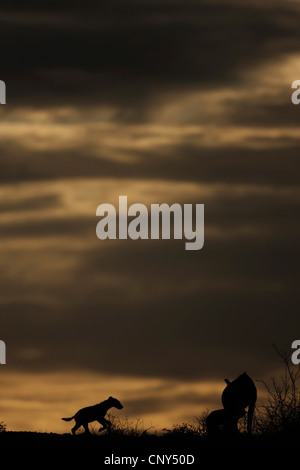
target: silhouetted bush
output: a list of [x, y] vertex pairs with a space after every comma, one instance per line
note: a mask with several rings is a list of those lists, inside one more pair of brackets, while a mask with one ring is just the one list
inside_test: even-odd
[[283, 370], [282, 375], [277, 378], [272, 377], [270, 383], [262, 381], [267, 393], [267, 397], [262, 405], [257, 409], [255, 426], [256, 430], [259, 434], [274, 433], [289, 433], [300, 432], [300, 368], [292, 363], [290, 355], [274, 346], [283, 366]]
[[194, 420], [180, 424], [173, 425], [172, 429], [166, 429], [168, 428], [162, 429], [166, 432], [170, 434], [176, 434], [195, 435], [203, 437], [207, 435], [206, 419], [209, 413], [209, 410], [205, 410], [200, 416], [194, 418]]
[[[266, 397], [260, 400], [260, 404], [256, 406], [255, 412], [252, 425], [252, 431], [255, 436], [285, 435], [287, 437], [292, 434], [296, 436], [300, 433], [300, 366], [296, 365], [292, 363], [290, 354], [273, 346], [280, 360], [282, 371], [280, 375], [276, 377], [271, 377], [269, 381], [260, 381], [264, 386], [266, 393]], [[206, 419], [210, 410], [206, 410], [203, 414], [191, 421], [174, 425], [172, 429], [163, 429], [170, 435], [197, 435], [203, 437], [207, 435]], [[247, 435], [247, 411], [245, 416], [238, 420], [238, 429], [241, 434]]]
[[[104, 432], [113, 436], [128, 436], [137, 437], [143, 435], [145, 435], [150, 428], [144, 429], [142, 420], [138, 419], [134, 420], [131, 420], [127, 417], [121, 417], [108, 414], [107, 417], [112, 424], [110, 429], [108, 429]], [[91, 433], [98, 434], [99, 428], [99, 424], [96, 425], [91, 423], [90, 426]]]
[[6, 431], [6, 427], [5, 423], [1, 421], [0, 424], [0, 432], [5, 432]]

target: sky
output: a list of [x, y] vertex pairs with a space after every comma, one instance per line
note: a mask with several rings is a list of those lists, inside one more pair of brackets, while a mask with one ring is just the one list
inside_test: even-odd
[[[299, 328], [299, 139], [300, 107], [291, 104], [291, 83], [300, 78], [300, 1], [175, 0], [45, 1], [10, 2], [2, 0], [0, 14], [1, 63], [0, 76], [7, 86], [7, 104], [0, 107], [0, 284], [1, 338], [7, 346], [7, 364], [0, 366], [0, 418], [8, 429], [68, 433], [70, 427], [59, 418], [72, 415], [81, 407], [97, 403], [113, 395], [125, 405], [116, 416], [139, 419], [156, 430], [189, 420], [204, 410], [219, 408], [225, 378], [233, 379], [245, 371], [257, 382], [277, 372], [280, 363], [272, 345], [289, 351]], [[96, 236], [96, 208], [101, 203], [117, 204], [119, 195], [127, 195], [129, 203], [205, 204], [205, 247], [200, 251], [185, 251], [183, 240], [99, 240]]]

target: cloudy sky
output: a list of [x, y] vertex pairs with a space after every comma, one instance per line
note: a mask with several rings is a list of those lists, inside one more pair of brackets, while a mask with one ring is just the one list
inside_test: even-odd
[[[104, 400], [110, 394], [124, 402], [124, 410], [117, 415], [140, 418], [157, 429], [187, 420], [207, 408], [218, 408], [225, 377], [232, 379], [245, 370], [256, 380], [271, 376], [279, 365], [272, 344], [287, 350], [299, 334], [299, 173], [300, 107], [291, 104], [291, 83], [300, 77], [300, 1], [176, 0], [141, 0], [13, 2], [2, 0], [0, 16], [1, 60], [0, 78], [7, 83], [7, 104], [0, 107], [0, 280], [1, 338], [7, 345], [7, 366], [0, 366], [0, 417], [10, 430], [70, 431], [59, 417], [73, 415], [78, 408]], [[119, 195], [128, 195], [128, 203], [205, 203], [205, 247], [199, 251], [185, 251], [183, 240], [97, 240], [96, 233], [96, 207], [103, 202], [117, 205]]]

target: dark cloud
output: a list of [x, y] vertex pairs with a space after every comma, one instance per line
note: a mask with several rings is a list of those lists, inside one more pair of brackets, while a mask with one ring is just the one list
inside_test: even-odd
[[[39, 195], [39, 197], [27, 197], [22, 200], [18, 198], [14, 200], [5, 200], [0, 202], [0, 213], [6, 213], [26, 211], [34, 211], [40, 209], [47, 209], [59, 206], [60, 200], [59, 196], [55, 194], [47, 194], [45, 195]], [[9, 230], [7, 225], [5, 226], [4, 231], [2, 226], [0, 236], [5, 234], [3, 232]]]
[[299, 31], [297, 19], [298, 5], [289, 3], [283, 6], [281, 2], [272, 2], [272, 10], [267, 2], [261, 4], [248, 2], [242, 5], [237, 2], [184, 1], [166, 2], [115, 1], [104, 4], [95, 1], [91, 2], [63, 3], [54, 5], [47, 2], [43, 5], [21, 4], [17, 12], [2, 4], [1, 36], [6, 40], [1, 56], [3, 79], [8, 81], [9, 101], [11, 105], [29, 104], [33, 105], [75, 103], [123, 103], [130, 107], [163, 90], [181, 87], [214, 87], [237, 80], [241, 69], [248, 68], [283, 54], [299, 50]]
[[94, 220], [90, 217], [78, 217], [69, 217], [66, 219], [62, 217], [54, 217], [50, 219], [41, 217], [37, 220], [30, 220], [26, 219], [21, 221], [16, 221], [11, 223], [7, 223], [1, 227], [0, 238], [2, 237], [21, 238], [36, 237], [63, 236], [71, 237], [91, 233], [95, 234], [95, 225]]
[[130, 154], [134, 161], [121, 161], [89, 155], [89, 147], [85, 150], [41, 151], [35, 151], [25, 150], [21, 147], [12, 149], [2, 146], [4, 153], [0, 163], [0, 182], [10, 182], [52, 180], [59, 178], [100, 177], [110, 178], [161, 179], [179, 181], [179, 180], [212, 183], [233, 183], [262, 185], [297, 186], [298, 182], [298, 176], [295, 170], [298, 164], [299, 147], [298, 143], [289, 138], [287, 148], [280, 146], [276, 148], [274, 139], [263, 148], [251, 148], [224, 146], [217, 148], [205, 148], [188, 143], [184, 144], [165, 146], [163, 150], [140, 150], [124, 151], [124, 155]]
[[[297, 311], [294, 307], [297, 301], [298, 249], [299, 228], [294, 217], [299, 209], [299, 194], [292, 189], [256, 185], [232, 187], [228, 185], [218, 186], [211, 195], [200, 198], [201, 191], [190, 202], [206, 202], [205, 228], [207, 232], [203, 251], [191, 252], [184, 251], [184, 241], [98, 241], [95, 235], [97, 216], [69, 215], [58, 217], [50, 211], [37, 219], [30, 214], [26, 219], [18, 220], [17, 206], [22, 211], [22, 195], [6, 213], [15, 217], [13, 221], [2, 223], [0, 234], [3, 242], [11, 242], [6, 254], [2, 256], [3, 269], [0, 276], [0, 295], [3, 315], [2, 330], [11, 350], [10, 366], [27, 370], [50, 370], [87, 369], [100, 372], [130, 375], [167, 377], [186, 380], [216, 378], [228, 371], [233, 376], [244, 369], [253, 370], [258, 376], [274, 366], [273, 341], [288, 348], [297, 320]], [[39, 210], [50, 201], [61, 207], [62, 201], [50, 186], [38, 205], [38, 189], [33, 185], [36, 194], [27, 199], [26, 209]], [[31, 344], [42, 354], [34, 360], [21, 355]], [[49, 239], [46, 245], [26, 247], [26, 242]], [[25, 244], [23, 249], [16, 243], [22, 239]], [[74, 241], [80, 243], [80, 247], [71, 245]]]
[[169, 153], [170, 159], [164, 158], [166, 153], [159, 155], [159, 150], [154, 156], [150, 152], [144, 151], [144, 164], [145, 174], [154, 177], [159, 174], [163, 178], [181, 179], [189, 181], [220, 182], [248, 184], [281, 185], [297, 185], [297, 178], [293, 169], [297, 166], [298, 145], [289, 145], [288, 152], [283, 148], [277, 148], [270, 141], [266, 148], [251, 148], [226, 146], [210, 149], [188, 144], [171, 148]]
[[291, 93], [289, 87], [290, 83], [288, 83], [288, 87], [285, 91], [285, 102], [279, 104], [277, 103], [271, 103], [267, 104], [261, 101], [254, 103], [251, 101], [251, 97], [244, 103], [238, 113], [235, 108], [232, 113], [228, 112], [228, 117], [235, 126], [251, 126], [269, 128], [274, 127], [280, 130], [281, 127], [287, 128], [295, 126], [299, 118], [299, 109], [295, 106], [291, 106]]
[[[62, 280], [59, 268], [52, 275], [54, 281], [24, 280], [25, 291], [32, 293], [32, 301], [19, 303], [11, 301], [1, 306], [5, 314], [2, 330], [11, 348], [10, 362], [12, 367], [35, 370], [88, 369], [109, 373], [189, 379], [217, 378], [227, 371], [233, 375], [244, 369], [253, 370], [257, 375], [265, 373], [274, 363], [271, 344], [279, 340], [281, 346], [288, 346], [297, 321], [297, 312], [292, 308], [296, 299], [293, 273], [298, 269], [292, 262], [296, 254], [292, 246], [288, 247], [268, 241], [264, 244], [259, 240], [246, 243], [226, 242], [214, 243], [208, 240], [206, 250], [191, 256], [178, 246], [172, 247], [166, 243], [146, 245], [128, 241], [124, 253], [124, 244], [104, 252], [100, 248], [92, 250], [89, 257], [83, 256], [81, 264]], [[42, 351], [42, 360], [30, 361], [21, 357], [19, 351], [30, 344]], [[54, 256], [49, 252], [49, 261]], [[289, 311], [289, 322], [285, 320]]]
[[60, 151], [37, 151], [24, 149], [15, 145], [13, 149], [9, 149], [8, 143], [3, 149], [4, 155], [0, 163], [0, 180], [5, 183], [10, 182], [26, 181], [51, 180], [59, 178], [90, 177], [92, 178], [97, 176], [104, 177], [127, 177], [131, 175], [138, 177], [143, 173], [140, 165], [140, 171], [134, 166], [100, 157], [100, 158], [89, 156], [89, 149], [77, 151], [76, 149]]
[[[145, 415], [158, 412], [164, 412], [172, 410], [176, 407], [179, 409], [182, 403], [194, 405], [195, 408], [202, 404], [207, 407], [209, 403], [212, 403], [212, 407], [219, 398], [219, 396], [216, 392], [215, 394], [210, 392], [200, 398], [199, 394], [190, 392], [187, 389], [186, 393], [178, 393], [174, 396], [168, 396], [159, 400], [152, 394], [139, 399], [126, 400], [126, 407], [127, 413], [132, 414], [138, 414]], [[172, 391], [172, 385], [170, 385], [170, 391]]]

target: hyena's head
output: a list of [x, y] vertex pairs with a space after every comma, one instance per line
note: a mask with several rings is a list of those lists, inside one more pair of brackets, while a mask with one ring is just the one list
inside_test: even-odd
[[122, 409], [123, 407], [123, 406], [120, 402], [120, 401], [115, 398], [114, 398], [110, 396], [108, 399], [108, 400], [110, 407], [114, 407], [118, 409]]

